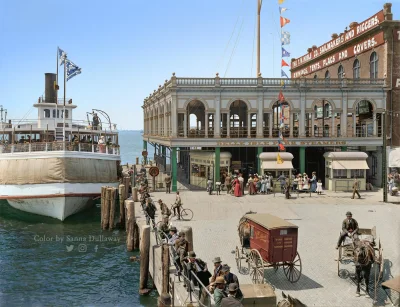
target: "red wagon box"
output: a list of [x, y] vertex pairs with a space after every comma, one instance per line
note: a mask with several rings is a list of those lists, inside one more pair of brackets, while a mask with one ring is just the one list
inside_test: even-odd
[[295, 259], [297, 251], [298, 235], [298, 226], [280, 218], [269, 214], [247, 214], [242, 218], [247, 219], [250, 226], [250, 248], [258, 250], [263, 260], [271, 264], [279, 262], [291, 262]]

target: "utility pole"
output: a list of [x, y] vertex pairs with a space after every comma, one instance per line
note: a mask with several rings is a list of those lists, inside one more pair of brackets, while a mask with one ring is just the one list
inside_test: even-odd
[[256, 75], [257, 79], [259, 77], [261, 72], [260, 71], [260, 17], [262, 2], [262, 0], [257, 0], [257, 77]]
[[382, 172], [383, 192], [383, 202], [387, 202], [388, 201], [387, 182], [387, 145], [386, 146], [387, 141], [386, 132], [387, 134], [386, 127], [386, 112], [383, 112], [382, 115], [383, 116], [382, 120], [383, 132], [382, 130], [383, 140], [382, 160]]

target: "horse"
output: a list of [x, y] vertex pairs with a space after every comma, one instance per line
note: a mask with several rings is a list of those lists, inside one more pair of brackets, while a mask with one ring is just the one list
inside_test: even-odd
[[363, 277], [366, 285], [366, 293], [369, 294], [369, 281], [372, 264], [375, 262], [375, 252], [373, 247], [370, 242], [362, 240], [356, 239], [353, 242], [354, 252], [353, 250], [354, 261], [356, 268], [356, 277], [357, 285], [356, 296], [360, 296], [360, 284]]
[[289, 295], [286, 296], [284, 292], [282, 290], [282, 294], [283, 300], [279, 301], [277, 305], [277, 307], [306, 307], [308, 306], [304, 304], [299, 300], [295, 298], [293, 298]]

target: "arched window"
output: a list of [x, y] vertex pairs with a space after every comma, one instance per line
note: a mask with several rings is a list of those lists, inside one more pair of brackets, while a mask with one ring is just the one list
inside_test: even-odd
[[318, 118], [318, 111], [317, 113], [318, 109], [316, 105], [314, 107], [314, 117], [315, 119]]
[[235, 114], [233, 114], [232, 116], [231, 114], [230, 121], [230, 127], [235, 127], [235, 128], [239, 127], [240, 121], [239, 115]]
[[344, 69], [342, 65], [340, 65], [338, 69], [338, 79], [343, 79], [344, 77]]
[[327, 103], [325, 105], [325, 114], [324, 116], [326, 117], [330, 117], [332, 112], [331, 111], [330, 105]]
[[322, 136], [326, 137], [329, 137], [329, 125], [325, 124], [324, 127], [324, 135]]
[[48, 109], [44, 109], [44, 117], [46, 118], [50, 118], [50, 110]]
[[378, 76], [378, 57], [376, 52], [373, 52], [370, 57], [370, 78], [372, 79], [376, 79]]
[[330, 79], [330, 74], [328, 69], [325, 74], [325, 79]]
[[360, 77], [360, 61], [357, 59], [356, 59], [353, 64], [353, 78], [355, 79], [359, 79]]

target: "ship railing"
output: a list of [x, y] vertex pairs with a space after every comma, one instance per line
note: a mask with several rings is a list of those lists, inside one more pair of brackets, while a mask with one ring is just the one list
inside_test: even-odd
[[118, 145], [111, 145], [91, 143], [82, 143], [60, 142], [37, 142], [18, 144], [0, 144], [0, 154], [11, 153], [19, 153], [23, 152], [27, 153], [32, 152], [41, 152], [62, 151], [66, 151], [87, 152], [103, 154], [118, 155], [120, 154], [120, 150]]

